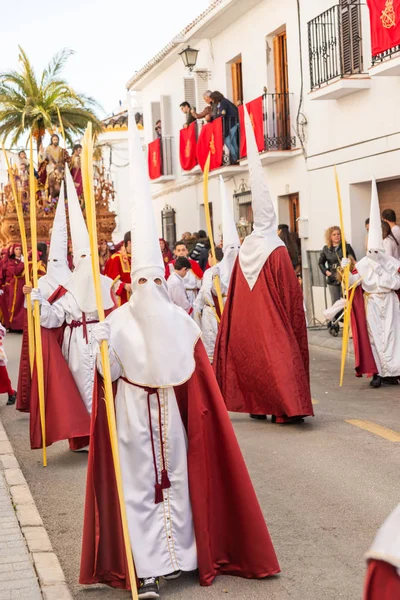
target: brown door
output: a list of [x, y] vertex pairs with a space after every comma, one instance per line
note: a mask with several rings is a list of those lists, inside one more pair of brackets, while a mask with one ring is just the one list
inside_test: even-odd
[[276, 125], [274, 134], [277, 138], [277, 149], [280, 150], [290, 149], [291, 145], [290, 138], [290, 122], [289, 99], [288, 65], [287, 58], [287, 40], [285, 31], [275, 37], [273, 41], [274, 51], [275, 87], [275, 93], [272, 98], [273, 102], [272, 109], [275, 113], [275, 121]]
[[236, 106], [243, 103], [243, 89], [242, 66], [242, 59], [240, 58], [235, 62], [231, 64], [232, 88], [232, 101]]

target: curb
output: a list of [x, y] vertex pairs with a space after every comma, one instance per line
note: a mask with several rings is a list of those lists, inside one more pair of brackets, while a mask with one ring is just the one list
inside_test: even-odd
[[37, 576], [41, 592], [44, 600], [72, 600], [72, 596], [69, 591], [62, 568], [54, 551], [24, 476], [21, 470], [1, 421], [0, 422], [0, 467], [3, 471], [21, 531], [33, 563]]
[[[308, 342], [310, 346], [312, 346], [341, 352], [342, 348], [342, 337], [334, 338], [328, 333], [324, 331], [319, 332], [315, 332], [308, 330]], [[349, 339], [348, 353], [353, 356], [354, 354], [354, 348], [353, 344], [352, 339]]]

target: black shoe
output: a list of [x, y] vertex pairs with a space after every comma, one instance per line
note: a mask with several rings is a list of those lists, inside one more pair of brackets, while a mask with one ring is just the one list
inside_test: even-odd
[[8, 400], [6, 404], [7, 405], [14, 405], [16, 402], [16, 393], [13, 394], [8, 396]]
[[141, 599], [154, 599], [160, 597], [159, 592], [159, 582], [158, 578], [154, 577], [149, 577], [140, 579], [140, 587], [138, 591], [138, 597]]
[[381, 377], [378, 375], [374, 375], [372, 380], [370, 382], [370, 386], [373, 388], [377, 388], [381, 387], [382, 383]]
[[181, 569], [176, 571], [171, 573], [163, 576], [163, 579], [167, 581], [170, 581], [175, 580], [181, 577], [182, 573]]
[[265, 420], [267, 419], [266, 415], [256, 414], [250, 414], [250, 418], [258, 420]]
[[399, 382], [398, 377], [382, 377], [382, 383], [388, 385], [399, 385]]

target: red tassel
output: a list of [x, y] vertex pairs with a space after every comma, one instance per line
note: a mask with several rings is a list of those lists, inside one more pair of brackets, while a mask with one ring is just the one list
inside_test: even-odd
[[171, 487], [171, 484], [169, 479], [168, 474], [166, 469], [163, 469], [161, 473], [161, 486], [163, 490]]
[[155, 486], [155, 504], [158, 504], [163, 502], [163, 494], [162, 487], [160, 483], [156, 483]]

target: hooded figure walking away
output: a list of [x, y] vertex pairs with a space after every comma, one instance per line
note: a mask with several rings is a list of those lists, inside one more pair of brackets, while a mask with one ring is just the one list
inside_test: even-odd
[[[400, 307], [398, 291], [400, 287], [400, 261], [385, 253], [384, 249], [377, 187], [375, 178], [372, 182], [372, 190], [370, 214], [370, 223], [367, 255], [356, 263], [356, 270], [350, 277], [350, 284], [360, 283], [354, 295], [352, 315], [352, 327], [356, 364], [356, 373], [360, 376], [364, 374], [373, 375], [370, 385], [375, 388], [380, 387], [382, 383], [397, 384], [400, 377]], [[344, 258], [341, 266], [346, 266], [347, 262]]]
[[[96, 339], [109, 342], [112, 378], [114, 382], [116, 419], [124, 495], [132, 550], [139, 582], [139, 598], [159, 598], [158, 576], [174, 580], [184, 571], [199, 569], [200, 585], [210, 585], [218, 573], [250, 578], [263, 578], [280, 572], [268, 531], [222, 398], [195, 322], [169, 299], [152, 205], [149, 183], [139, 137], [131, 109], [129, 116], [130, 161], [133, 203], [132, 228], [132, 294], [129, 302], [115, 311], [102, 323], [95, 327]], [[93, 405], [80, 580], [82, 584], [104, 583], [117, 588], [129, 588], [120, 517], [105, 409], [103, 385], [99, 374]]]
[[218, 329], [218, 321], [221, 317], [220, 307], [215, 286], [215, 277], [219, 276], [222, 297], [225, 305], [231, 277], [234, 265], [240, 249], [240, 241], [233, 215], [232, 209], [227, 196], [225, 183], [222, 176], [220, 176], [220, 187], [222, 210], [223, 246], [223, 257], [222, 261], [212, 267], [205, 272], [201, 289], [194, 303], [194, 318], [202, 330], [204, 344], [211, 363], [213, 360], [214, 352]]
[[[41, 326], [49, 329], [58, 328], [66, 324], [63, 337], [62, 351], [90, 416], [91, 412], [97, 344], [93, 336], [93, 327], [98, 321], [89, 237], [73, 180], [68, 167], [66, 167], [65, 173], [67, 188], [69, 214], [75, 269], [66, 282], [58, 288], [51, 298], [52, 302], [45, 300], [40, 290], [33, 290], [31, 294], [32, 301], [38, 299], [41, 304]], [[111, 295], [112, 279], [101, 275], [102, 292], [104, 309], [109, 311], [115, 306]]]
[[257, 149], [253, 130], [248, 113], [245, 107], [245, 120], [254, 220], [254, 230], [243, 242], [232, 275], [228, 297], [219, 330], [213, 363], [219, 385], [229, 411], [248, 413], [255, 418], [265, 419], [268, 414], [278, 423], [295, 422], [313, 414], [309, 380], [309, 360], [307, 335], [302, 292], [293, 269], [289, 255], [284, 243], [277, 235], [277, 219]]

